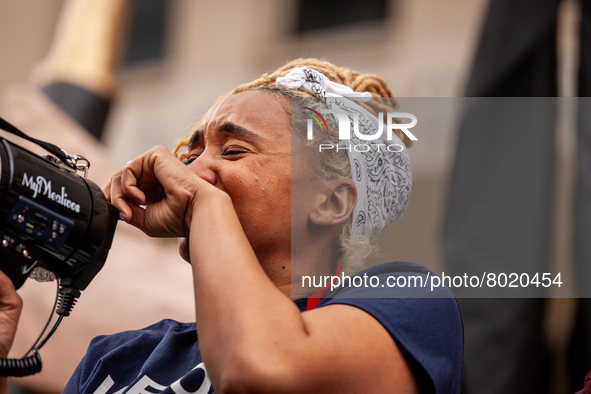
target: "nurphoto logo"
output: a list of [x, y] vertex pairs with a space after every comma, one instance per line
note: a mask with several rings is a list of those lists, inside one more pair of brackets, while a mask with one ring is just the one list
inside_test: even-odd
[[[377, 131], [373, 134], [364, 134], [359, 131], [359, 113], [353, 114], [353, 131], [354, 135], [358, 140], [365, 141], [388, 142], [393, 140], [394, 130], [398, 129], [402, 131], [409, 139], [414, 141], [419, 140], [408, 130], [417, 125], [417, 120], [416, 116], [410, 113], [400, 112], [388, 112], [386, 115], [386, 123], [384, 126], [384, 113], [380, 112], [378, 115], [378, 126]], [[312, 113], [305, 112], [305, 114], [311, 117], [307, 123], [307, 140], [313, 140], [313, 136], [314, 120], [320, 128], [328, 130], [327, 124], [322, 114], [332, 114], [337, 121], [339, 130], [339, 140], [350, 141], [352, 137], [351, 132], [351, 124], [349, 116], [346, 112], [338, 109], [321, 109], [320, 113], [308, 107], [303, 107]], [[345, 147], [332, 144], [319, 144], [319, 151], [335, 149], [338, 151], [343, 150], [362, 152], [367, 152], [371, 150], [380, 151], [399, 152], [404, 150], [404, 145], [397, 143], [392, 144], [382, 143], [365, 143], [355, 144], [347, 143]], [[395, 123], [393, 119], [404, 119], [402, 118], [411, 120], [407, 123]], [[384, 130], [386, 134], [385, 141], [383, 137]]]

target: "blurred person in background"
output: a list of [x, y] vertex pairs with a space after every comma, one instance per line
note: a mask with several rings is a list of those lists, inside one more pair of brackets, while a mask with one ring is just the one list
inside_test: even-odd
[[[443, 234], [443, 245], [446, 260], [454, 276], [468, 272], [527, 273], [550, 272], [553, 178], [554, 173], [556, 101], [551, 98], [557, 96], [557, 13], [559, 0], [491, 0], [489, 6], [465, 96], [499, 98], [469, 101], [463, 114], [449, 195], [447, 217]], [[543, 293], [538, 293], [539, 298], [460, 299], [466, 330], [465, 393], [544, 393], [549, 391], [550, 363], [543, 333], [546, 300]], [[569, 373], [572, 392], [581, 389], [586, 374], [591, 368], [591, 306], [587, 281], [591, 276], [591, 135], [589, 112], [586, 99], [579, 99], [577, 126], [577, 175], [574, 218], [575, 222], [574, 255], [578, 292], [576, 320], [569, 353]], [[580, 60], [578, 95], [585, 98], [591, 94], [591, 1], [579, 1], [582, 16], [580, 30]]]

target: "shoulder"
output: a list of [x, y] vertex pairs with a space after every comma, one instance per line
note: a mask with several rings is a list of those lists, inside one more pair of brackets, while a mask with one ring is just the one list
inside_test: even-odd
[[462, 317], [457, 301], [449, 288], [435, 285], [439, 278], [428, 268], [408, 262], [392, 262], [371, 267], [351, 276], [351, 284], [346, 276], [341, 276], [342, 285], [319, 302], [318, 307], [336, 304], [346, 304], [363, 310], [380, 322], [387, 330], [407, 357], [419, 380], [429, 380], [435, 392], [460, 392], [463, 364], [463, 347], [464, 337]]
[[145, 346], [151, 344], [157, 344], [166, 338], [187, 333], [195, 332], [195, 324], [189, 323], [182, 323], [169, 319], [164, 319], [150, 326], [137, 330], [126, 331], [109, 335], [98, 336], [93, 339], [90, 343], [87, 355], [96, 352], [100, 354], [106, 353], [122, 346], [132, 346], [136, 343], [141, 343]]

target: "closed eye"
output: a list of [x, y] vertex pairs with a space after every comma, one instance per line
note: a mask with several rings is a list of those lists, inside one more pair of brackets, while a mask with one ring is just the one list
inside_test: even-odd
[[[252, 153], [249, 149], [239, 146], [230, 146], [225, 148], [221, 155], [222, 156], [239, 156], [237, 155]], [[202, 152], [194, 152], [189, 155], [184, 161], [184, 165], [189, 165], [197, 159], [199, 158]]]
[[183, 161], [185, 165], [189, 165], [198, 157], [193, 157], [195, 156], [187, 158]]
[[229, 147], [222, 152], [222, 156], [230, 156], [243, 154], [248, 153], [250, 153], [250, 151], [241, 147]]
[[197, 154], [193, 153], [194, 154], [190, 154], [187, 158], [185, 158], [183, 162], [185, 165], [189, 165], [197, 159], [200, 155], [201, 154]]

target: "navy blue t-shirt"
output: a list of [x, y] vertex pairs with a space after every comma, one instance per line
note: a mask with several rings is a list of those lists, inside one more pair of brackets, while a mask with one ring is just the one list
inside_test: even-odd
[[[459, 307], [450, 290], [444, 287], [431, 289], [429, 280], [434, 274], [425, 267], [405, 262], [394, 262], [375, 266], [362, 271], [354, 276], [377, 277], [370, 286], [344, 286], [336, 289], [318, 303], [317, 308], [333, 304], [346, 304], [362, 309], [378, 320], [390, 333], [411, 367], [422, 392], [441, 393], [459, 393], [461, 388], [463, 361], [463, 325]], [[63, 393], [113, 394], [151, 393], [176, 394], [196, 393], [203, 394], [214, 392], [205, 370], [201, 357], [194, 323], [181, 323], [171, 320], [165, 320], [143, 329], [94, 338], [86, 354], [74, 373]], [[412, 279], [428, 285], [417, 285], [402, 289], [398, 286]], [[308, 303], [306, 298], [294, 301], [301, 311], [305, 311]]]

